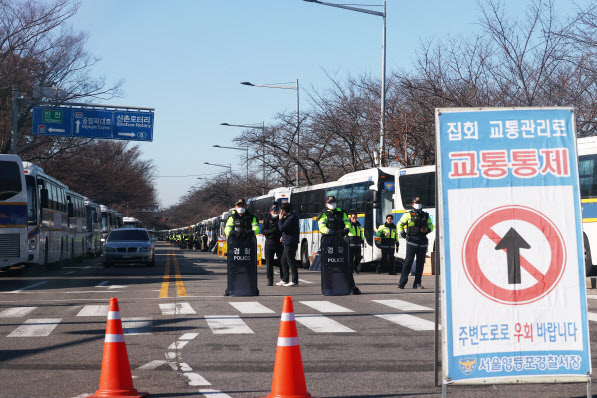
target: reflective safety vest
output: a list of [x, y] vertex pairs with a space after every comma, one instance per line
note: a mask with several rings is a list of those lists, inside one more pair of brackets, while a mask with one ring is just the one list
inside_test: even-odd
[[349, 235], [349, 240], [351, 245], [359, 245], [364, 239], [364, 235], [362, 227], [359, 221], [357, 221], [354, 223], [351, 221], [350, 223], [348, 237]]
[[232, 214], [227, 221], [225, 231], [226, 236], [229, 236], [230, 232], [234, 230], [238, 232], [247, 232], [251, 230], [253, 231], [255, 235], [259, 234], [260, 230], [258, 221], [254, 215], [247, 210], [242, 216], [235, 210], [233, 210]]
[[387, 246], [391, 243], [398, 242], [399, 238], [398, 231], [396, 225], [392, 223], [390, 224], [384, 223], [378, 228], [377, 232], [377, 236], [382, 239], [382, 247]]
[[[427, 233], [432, 232], [434, 228], [433, 224], [430, 217], [428, 213], [421, 210], [417, 212], [414, 210], [404, 214], [401, 218], [399, 222], [400, 230], [405, 232], [409, 236], [426, 237]], [[425, 227], [427, 228], [427, 232], [421, 232], [421, 228]]]
[[327, 209], [319, 216], [318, 222], [319, 230], [322, 234], [327, 234], [334, 233], [337, 231], [341, 231], [345, 228], [350, 228], [350, 221], [346, 213], [339, 208], [333, 210]]

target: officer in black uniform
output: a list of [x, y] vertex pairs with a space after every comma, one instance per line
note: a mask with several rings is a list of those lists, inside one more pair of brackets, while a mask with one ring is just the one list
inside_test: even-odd
[[364, 246], [364, 238], [363, 229], [360, 223], [357, 219], [358, 215], [357, 213], [352, 213], [350, 217], [350, 224], [348, 236], [350, 249], [349, 251], [350, 255], [351, 272], [359, 274], [360, 270], [360, 264], [362, 257], [361, 251], [361, 247]]
[[[274, 274], [274, 255], [276, 255], [279, 261], [281, 260], [284, 246], [281, 243], [282, 234], [278, 227], [279, 217], [279, 208], [275, 204], [271, 209], [269, 215], [265, 217], [263, 224], [262, 232], [266, 239], [264, 248], [266, 264], [267, 286], [273, 286]], [[282, 275], [280, 279], [284, 279]]]

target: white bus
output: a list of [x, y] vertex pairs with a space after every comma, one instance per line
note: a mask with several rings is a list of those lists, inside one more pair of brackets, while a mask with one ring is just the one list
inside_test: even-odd
[[69, 250], [68, 250], [70, 261], [80, 260], [85, 256], [87, 249], [87, 218], [85, 206], [85, 198], [81, 195], [70, 190], [67, 190], [68, 214], [68, 225], [69, 237], [68, 242]]
[[272, 206], [275, 205], [279, 206], [283, 203], [288, 202], [291, 194], [291, 188], [277, 188], [269, 191], [268, 194], [257, 197], [254, 197], [247, 200], [247, 205], [248, 209], [258, 220], [260, 228], [260, 232], [257, 236], [257, 243], [263, 250], [265, 243], [265, 237], [262, 233], [264, 219], [269, 215]]
[[585, 270], [587, 276], [593, 276], [597, 274], [597, 255], [594, 260], [592, 254], [592, 249], [597, 249], [597, 137], [577, 138], [577, 144], [579, 160], [579, 180], [581, 199], [583, 226], [583, 235], [585, 254]]
[[[28, 245], [28, 213], [34, 210], [28, 206], [27, 197], [27, 189], [22, 160], [16, 155], [0, 155], [0, 268], [8, 268], [12, 266], [22, 264], [29, 260]], [[29, 238], [29, 244], [37, 244], [37, 237]]]
[[[394, 223], [398, 224], [400, 219], [405, 212], [412, 210], [412, 198], [415, 196], [421, 197], [423, 208], [429, 214], [434, 226], [436, 225], [435, 181], [436, 168], [434, 164], [427, 166], [417, 166], [405, 168], [400, 168], [397, 172], [396, 177], [397, 183], [394, 198]], [[435, 232], [428, 234], [429, 244], [427, 251], [426, 257], [430, 257], [434, 255]], [[397, 255], [399, 263], [403, 263], [406, 255], [406, 246], [405, 241], [401, 238], [399, 251]]]
[[118, 228], [117, 219], [116, 217], [117, 213], [104, 205], [100, 205], [101, 215], [101, 224], [102, 242], [104, 242], [110, 232], [114, 229]]
[[350, 173], [333, 182], [304, 187], [294, 188], [291, 193], [290, 202], [300, 219], [300, 240], [297, 258], [303, 268], [308, 268], [311, 262], [319, 249], [321, 236], [319, 232], [317, 217], [324, 209], [324, 203], [327, 196], [335, 196], [338, 202], [338, 206], [348, 214], [356, 212], [363, 229], [365, 240], [362, 263], [367, 264], [375, 264], [381, 260], [381, 254], [380, 241], [375, 239], [377, 228], [384, 223], [386, 214], [392, 214], [395, 174], [395, 168], [374, 168]]
[[143, 223], [143, 222], [133, 217], [123, 217], [123, 228], [144, 228]]
[[100, 206], [92, 201], [88, 198], [85, 198], [86, 222], [87, 227], [86, 244], [86, 254], [90, 256], [100, 256], [102, 252], [102, 246], [101, 238], [102, 240], [101, 225], [101, 210]]
[[65, 260], [71, 259], [69, 228], [67, 193], [68, 189], [66, 185], [44, 173], [42, 168], [28, 162], [23, 162], [25, 178], [27, 186], [28, 217], [28, 250], [30, 255], [27, 261], [44, 265], [55, 264], [61, 267]]

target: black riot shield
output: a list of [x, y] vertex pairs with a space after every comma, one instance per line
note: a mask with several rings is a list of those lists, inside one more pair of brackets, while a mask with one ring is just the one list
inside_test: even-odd
[[230, 296], [258, 296], [259, 292], [257, 285], [257, 248], [256, 239], [253, 235], [242, 239], [232, 236], [228, 237], [227, 244], [228, 251], [227, 258], [227, 270], [228, 292]]
[[349, 295], [352, 288], [350, 279], [351, 273], [349, 262], [349, 249], [347, 241], [334, 235], [323, 235], [321, 241], [321, 247], [320, 251], [321, 257], [321, 276], [322, 292], [324, 296]]

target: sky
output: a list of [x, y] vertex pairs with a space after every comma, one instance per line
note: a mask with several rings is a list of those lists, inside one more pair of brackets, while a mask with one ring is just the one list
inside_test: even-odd
[[[279, 112], [296, 110], [296, 91], [243, 86], [240, 81], [265, 84], [300, 81], [300, 109], [309, 109], [308, 93], [327, 89], [330, 83], [326, 73], [340, 77], [367, 73], [381, 77], [382, 18], [298, 0], [83, 0], [79, 11], [70, 21], [74, 28], [88, 33], [87, 50], [102, 59], [94, 68], [94, 75], [105, 77], [108, 83], [124, 80], [124, 96], [105, 102], [112, 105], [123, 105], [155, 108], [154, 142], [139, 144], [145, 158], [152, 159], [156, 167], [156, 185], [160, 206], [164, 208], [173, 205], [194, 186], [202, 184], [196, 177], [168, 177], [164, 176], [195, 175], [210, 177], [227, 169], [203, 163], [231, 164], [233, 172], [244, 174], [246, 151], [213, 148], [213, 145], [235, 146], [233, 139], [243, 131], [239, 128], [221, 126], [220, 123], [238, 124], [271, 123]], [[479, 31], [477, 0], [444, 0], [410, 1], [388, 0], [387, 5], [387, 73], [398, 68], [410, 68], [420, 41]], [[519, 0], [505, 0], [514, 16], [522, 13], [524, 8]], [[572, 10], [572, 0], [556, 0], [562, 12]], [[357, 4], [382, 4], [381, 0], [360, 0]]]

